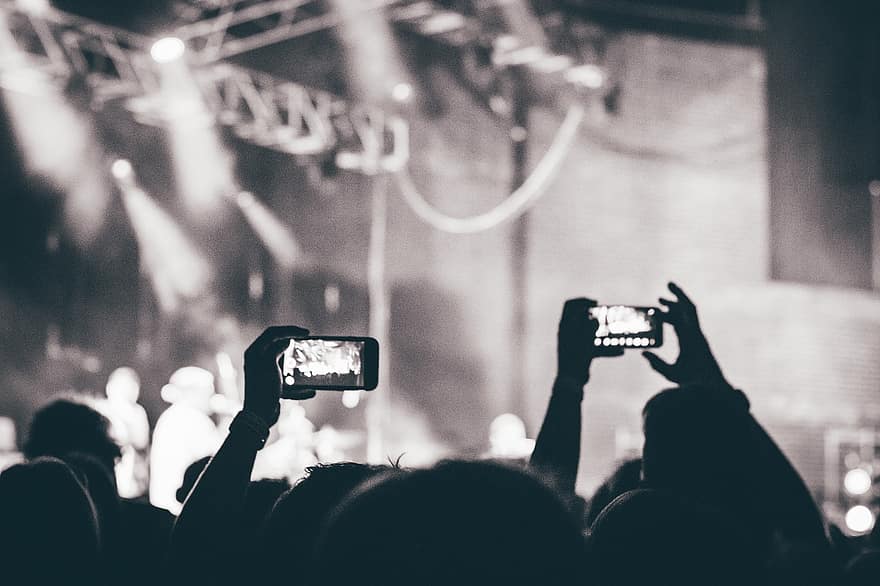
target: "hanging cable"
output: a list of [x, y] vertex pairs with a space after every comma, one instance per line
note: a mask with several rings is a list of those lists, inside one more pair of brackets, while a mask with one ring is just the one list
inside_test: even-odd
[[585, 115], [584, 108], [579, 105], [573, 105], [568, 110], [550, 146], [542, 158], [520, 187], [515, 190], [502, 202], [488, 212], [465, 218], [458, 218], [447, 215], [433, 207], [419, 191], [409, 174], [404, 170], [396, 174], [397, 182], [402, 196], [414, 213], [422, 220], [436, 229], [445, 232], [459, 234], [475, 233], [491, 229], [523, 213], [546, 193], [547, 188], [570, 150], [577, 136], [577, 131]]

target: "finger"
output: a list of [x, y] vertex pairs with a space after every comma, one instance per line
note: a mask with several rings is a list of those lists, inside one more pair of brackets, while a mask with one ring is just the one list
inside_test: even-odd
[[588, 310], [588, 308], [596, 305], [596, 301], [586, 298], [575, 298], [566, 300], [563, 309], [563, 318], [570, 317], [582, 314]]
[[298, 389], [294, 391], [287, 391], [283, 397], [283, 399], [298, 400], [306, 400], [312, 398], [316, 396], [316, 391], [311, 389]]
[[670, 290], [680, 301], [688, 304], [693, 305], [692, 300], [688, 296], [678, 285], [673, 282], [669, 282], [668, 286]]
[[659, 303], [663, 304], [665, 306], [670, 307], [674, 307], [677, 303], [677, 301], [668, 300], [668, 299], [661, 297], [659, 298], [658, 299]]
[[275, 341], [286, 339], [307, 336], [309, 332], [308, 330], [297, 326], [271, 326], [264, 331], [251, 345], [247, 350], [261, 353], [266, 351]]
[[642, 352], [642, 355], [649, 363], [653, 369], [672, 382], [677, 382], [676, 377], [674, 373], [675, 369], [673, 365], [667, 363], [654, 353], [649, 351]]
[[291, 343], [290, 339], [283, 339], [271, 343], [265, 352], [267, 355], [274, 356], [277, 364], [280, 366], [279, 360], [280, 360], [284, 352], [289, 348]]
[[660, 303], [669, 305], [665, 311], [661, 309], [658, 313], [661, 320], [674, 326], [678, 325], [681, 321], [681, 316], [680, 307], [675, 303], [661, 298]]

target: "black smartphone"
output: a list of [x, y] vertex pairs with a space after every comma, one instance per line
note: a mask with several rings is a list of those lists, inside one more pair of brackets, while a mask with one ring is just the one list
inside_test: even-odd
[[655, 348], [661, 346], [663, 341], [663, 324], [659, 309], [654, 307], [643, 307], [620, 305], [599, 305], [589, 308], [589, 316], [598, 321], [599, 325], [594, 338], [594, 346], [633, 348]]
[[312, 336], [300, 338], [292, 338], [289, 345], [282, 354], [281, 365], [283, 384], [282, 397], [286, 396], [283, 389], [344, 390], [374, 390], [378, 383], [379, 346], [376, 339], [368, 337], [328, 336]]

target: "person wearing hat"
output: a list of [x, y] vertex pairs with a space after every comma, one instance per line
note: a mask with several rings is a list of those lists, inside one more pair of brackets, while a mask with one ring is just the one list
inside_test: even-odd
[[160, 416], [153, 431], [150, 459], [150, 501], [153, 505], [164, 508], [176, 515], [180, 512], [181, 505], [176, 498], [176, 492], [182, 481], [188, 466], [203, 457], [212, 455], [222, 442], [222, 437], [211, 417], [211, 398], [215, 393], [213, 375], [207, 370], [193, 366], [186, 366], [175, 371], [161, 391], [161, 398], [171, 404]]

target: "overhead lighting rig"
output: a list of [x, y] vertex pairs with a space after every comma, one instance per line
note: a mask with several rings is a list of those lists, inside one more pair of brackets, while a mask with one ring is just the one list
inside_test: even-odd
[[[314, 155], [331, 151], [355, 156], [370, 153], [371, 158], [376, 156], [377, 145], [381, 146], [380, 158], [390, 156], [395, 165], [402, 154], [408, 153], [408, 145], [397, 144], [409, 135], [402, 130], [403, 120], [375, 108], [352, 105], [339, 97], [266, 74], [225, 62], [208, 59], [190, 59], [192, 51], [187, 50], [187, 61], [207, 112], [217, 123], [230, 127], [237, 136], [254, 144], [296, 155]], [[4, 39], [14, 46], [0, 57], [0, 83], [13, 89], [33, 91], [32, 75], [37, 71], [48, 81], [62, 86], [72, 79], [81, 78], [90, 89], [93, 107], [100, 108], [110, 100], [121, 100], [140, 122], [153, 125], [165, 125], [174, 114], [162, 95], [160, 65], [149, 55], [155, 40], [48, 8], [35, 13], [22, 10], [15, 2], [0, 1], [0, 16], [5, 24]], [[270, 4], [279, 9], [308, 3], [287, 1], [252, 4], [246, 18], [253, 18], [257, 7], [267, 10]], [[181, 31], [192, 36], [172, 36], [183, 41], [196, 39], [203, 29], [184, 27]], [[233, 8], [244, 3], [231, 2], [224, 6]]]
[[[216, 61], [322, 30], [333, 28], [341, 22], [341, 17], [331, 9], [331, 5], [321, 0], [196, 0], [189, 3], [196, 7], [197, 21], [177, 28], [173, 33], [185, 41], [194, 53], [196, 62], [207, 63]], [[358, 11], [364, 13], [404, 4], [407, 0], [358, 0]]]

